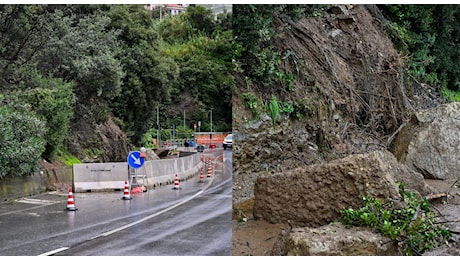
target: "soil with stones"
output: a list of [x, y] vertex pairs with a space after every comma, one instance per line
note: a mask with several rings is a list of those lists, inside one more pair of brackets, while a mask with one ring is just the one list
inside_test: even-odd
[[[255, 220], [252, 214], [252, 209], [254, 200], [252, 199], [234, 205], [233, 220], [232, 218], [233, 228], [233, 237], [232, 248], [234, 256], [264, 256], [271, 248], [283, 230], [290, 228], [288, 224], [272, 224], [262, 220]], [[447, 256], [456, 255], [460, 255], [460, 189], [458, 185], [454, 185], [455, 181], [431, 180], [426, 180], [427, 184], [431, 186], [441, 193], [445, 193], [449, 196], [433, 201], [430, 203], [439, 216], [439, 221], [446, 222], [445, 224], [453, 233], [453, 241], [450, 242], [449, 246], [441, 247], [425, 253], [425, 255]]]
[[[254, 255], [263, 256], [269, 251], [282, 231], [291, 227], [287, 224], [273, 224], [260, 220], [255, 220], [252, 213], [254, 200], [254, 184], [259, 173], [274, 174], [306, 165], [325, 162], [352, 154], [358, 154], [379, 150], [387, 150], [388, 143], [402, 123], [406, 122], [415, 111], [437, 106], [445, 101], [435, 87], [422, 84], [406, 85], [403, 79], [404, 61], [386, 35], [384, 28], [384, 19], [375, 5], [340, 5], [340, 10], [332, 8], [321, 16], [307, 18], [296, 21], [282, 15], [273, 18], [274, 28], [280, 36], [273, 44], [280, 53], [287, 53], [281, 69], [303, 76], [296, 83], [295, 91], [288, 91], [274, 87], [259, 86], [255, 80], [248, 85], [243, 74], [235, 76], [240, 93], [246, 93], [249, 89], [261, 100], [269, 101], [273, 94], [282, 102], [295, 101], [304, 106], [307, 120], [278, 119], [274, 128], [270, 116], [262, 115], [260, 119], [254, 120], [247, 106], [247, 101], [232, 95], [234, 144], [233, 153], [233, 255], [238, 256]], [[449, 197], [431, 203], [443, 222], [453, 231], [460, 232], [460, 189], [452, 185], [452, 181], [439, 181], [425, 180], [428, 184], [442, 192], [449, 192]], [[446, 247], [427, 253], [437, 255], [460, 255], [459, 235], [454, 233], [453, 241]]]

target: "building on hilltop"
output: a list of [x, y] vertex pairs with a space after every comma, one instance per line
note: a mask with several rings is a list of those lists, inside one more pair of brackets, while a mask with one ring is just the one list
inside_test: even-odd
[[232, 12], [232, 4], [199, 4], [202, 6], [211, 10], [216, 17], [220, 14], [226, 15], [231, 12]]
[[[144, 7], [148, 10], [153, 10], [156, 8], [160, 8], [160, 14], [163, 13], [161, 10], [163, 7], [166, 11], [167, 15], [176, 15], [185, 12], [186, 8], [191, 5], [185, 4], [148, 4]], [[226, 15], [231, 12], [232, 12], [232, 4], [200, 4], [200, 6], [202, 6], [211, 10], [215, 17], [216, 17], [220, 14]]]
[[151, 11], [152, 10], [156, 8], [165, 8], [168, 15], [176, 15], [181, 13], [185, 11], [188, 5], [186, 4], [147, 4], [145, 7], [146, 9]]

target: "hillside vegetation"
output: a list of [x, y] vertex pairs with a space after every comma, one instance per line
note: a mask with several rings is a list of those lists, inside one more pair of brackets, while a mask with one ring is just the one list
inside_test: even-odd
[[[319, 92], [328, 86], [319, 85], [312, 63], [304, 55], [305, 46], [292, 46], [290, 37], [295, 33], [299, 42], [316, 44], [320, 48], [322, 43], [309, 34], [303, 27], [313, 30], [317, 23], [314, 19], [325, 18], [330, 14], [339, 16], [341, 30], [336, 30], [337, 36], [341, 31], [348, 35], [353, 33], [346, 30], [351, 21], [347, 21], [348, 11], [337, 7], [330, 8], [330, 5], [280, 5], [238, 5], [234, 7], [235, 61], [234, 72], [239, 81], [237, 97], [252, 115], [247, 120], [258, 120], [261, 114], [268, 114], [274, 122], [282, 113], [295, 120], [310, 117], [309, 113], [320, 108], [319, 104], [311, 104], [307, 102], [321, 102], [317, 99], [311, 99], [317, 87]], [[387, 37], [392, 41], [387, 52], [379, 55], [389, 60], [381, 72], [388, 73], [395, 68], [395, 82], [406, 95], [412, 95], [423, 85], [429, 85], [437, 92], [450, 101], [455, 101], [460, 89], [460, 79], [456, 61], [460, 54], [460, 45], [457, 40], [460, 35], [460, 10], [458, 5], [368, 5], [367, 8], [382, 25]], [[330, 75], [323, 75], [338, 80], [340, 76], [340, 71], [332, 72], [334, 60], [329, 60], [327, 50], [319, 50], [317, 56], [311, 57], [317, 61], [323, 58], [323, 67], [318, 69], [329, 70]], [[376, 60], [369, 60], [370, 57], [355, 57], [355, 59], [362, 60], [365, 66], [375, 66]], [[391, 127], [384, 126], [381, 133], [388, 134], [399, 126], [400, 120]], [[352, 42], [342, 42], [343, 46], [337, 46], [339, 52], [341, 48], [361, 48]], [[367, 125], [369, 115], [354, 115], [363, 125]], [[330, 19], [326, 19], [326, 27], [335, 26]], [[398, 56], [391, 52], [394, 47], [398, 52]], [[363, 99], [360, 103], [369, 103], [369, 100]], [[367, 46], [362, 46], [364, 53]], [[301, 91], [302, 88], [306, 88], [307, 92]], [[300, 91], [304, 96], [298, 96]], [[347, 83], [335, 82], [342, 85]]]
[[[169, 139], [172, 125], [177, 125], [178, 137], [189, 137], [193, 132], [189, 124], [201, 121], [201, 131], [210, 131], [209, 112], [212, 108], [214, 131], [231, 131], [231, 91], [234, 81], [231, 74], [232, 34], [229, 25], [230, 15], [215, 18], [211, 11], [201, 6], [190, 6], [185, 13], [175, 16], [160, 15], [158, 10], [148, 11], [141, 5], [0, 5], [0, 143], [0, 179], [6, 176], [33, 174], [40, 164], [41, 158], [51, 161], [61, 158], [75, 158], [79, 161], [97, 156], [101, 161], [124, 161], [129, 150], [141, 146], [151, 147], [158, 129], [162, 130], [161, 140]], [[187, 119], [184, 128], [184, 113]]]
[[[459, 75], [451, 70], [456, 67], [455, 61], [460, 52], [457, 41], [459, 14], [458, 6], [415, 5], [238, 5], [233, 8], [233, 17], [235, 41], [235, 55], [234, 74], [238, 85], [233, 97], [233, 131], [242, 133], [235, 136], [235, 144], [242, 144], [234, 150], [234, 171], [236, 175], [250, 171], [276, 171], [335, 158], [348, 154], [386, 148], [394, 133], [418, 109], [432, 107], [447, 101], [455, 101], [458, 91]], [[257, 140], [247, 140], [251, 134], [257, 134]], [[271, 129], [266, 125], [270, 120]]]
[[[234, 219], [243, 222], [235, 227], [233, 250], [239, 254], [252, 253], [259, 244], [268, 244], [260, 252], [265, 255], [274, 243], [266, 230], [277, 227], [263, 224], [264, 220], [271, 224], [276, 223], [286, 224], [285, 233], [296, 233], [296, 216], [307, 221], [299, 225], [312, 225], [319, 219], [337, 209], [327, 209], [335, 202], [341, 203], [351, 194], [349, 185], [344, 183], [345, 176], [374, 165], [357, 166], [343, 172], [339, 170], [359, 155], [375, 154], [378, 150], [388, 152], [388, 147], [403, 125], [418, 111], [456, 100], [460, 84], [455, 62], [460, 52], [458, 41], [460, 15], [458, 6], [450, 5], [280, 5], [238, 5], [233, 7], [233, 17], [235, 41], [235, 60], [234, 73], [237, 84], [233, 97], [233, 125], [234, 141], [232, 174]], [[322, 242], [341, 240], [328, 239], [319, 231], [322, 241], [312, 244], [323, 245], [316, 253], [326, 255], [337, 248]], [[417, 250], [408, 249], [405, 254], [422, 254], [424, 249], [440, 245], [417, 236], [417, 241], [428, 241], [420, 251], [409, 242]], [[324, 175], [319, 174], [330, 163], [339, 165]], [[380, 180], [380, 175], [371, 169], [372, 180]], [[293, 243], [297, 254], [308, 254]], [[420, 232], [413, 229], [414, 233], [434, 237], [430, 232]], [[300, 243], [310, 247], [304, 240], [295, 238]], [[326, 223], [335, 220], [335, 216], [327, 219]], [[317, 214], [311, 218], [305, 217], [309, 214]], [[448, 238], [448, 232], [439, 234]], [[458, 248], [455, 241], [451, 248]], [[340, 178], [332, 180], [336, 173]], [[380, 182], [384, 190], [389, 188]]]

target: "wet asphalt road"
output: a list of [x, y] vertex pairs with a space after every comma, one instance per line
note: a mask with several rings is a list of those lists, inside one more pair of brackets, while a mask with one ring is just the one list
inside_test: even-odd
[[30, 197], [11, 203], [0, 203], [0, 255], [7, 256], [16, 255], [20, 256], [51, 255], [98, 255], [107, 256], [111, 255], [128, 256], [144, 255], [165, 256], [207, 255], [212, 256], [232, 256], [231, 243], [232, 237], [231, 214], [232, 203], [231, 150], [216, 149], [213, 153], [213, 157], [217, 157], [214, 172], [211, 178], [205, 177], [204, 183], [199, 183], [199, 174], [192, 178], [181, 182], [179, 191], [171, 188], [175, 185], [170, 185], [131, 195], [132, 200], [122, 200], [123, 192], [78, 193], [74, 193], [76, 211], [66, 211], [68, 193], [50, 193]]

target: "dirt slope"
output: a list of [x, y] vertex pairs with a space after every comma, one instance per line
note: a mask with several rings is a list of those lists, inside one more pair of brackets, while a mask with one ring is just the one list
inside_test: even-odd
[[[382, 23], [372, 15], [364, 5], [347, 6], [342, 14], [326, 13], [322, 16], [303, 18], [297, 22], [288, 17], [280, 16], [274, 18], [274, 26], [278, 33], [279, 37], [275, 44], [280, 53], [293, 53], [281, 63], [282, 70], [291, 71], [299, 75], [295, 90], [290, 92], [280, 88], [268, 88], [256, 85], [250, 90], [266, 102], [274, 94], [283, 102], [297, 103], [305, 108], [301, 120], [293, 117], [279, 119], [276, 127], [272, 127], [270, 118], [266, 115], [259, 120], [251, 119], [246, 103], [234, 95], [233, 100], [233, 129], [235, 133], [234, 166], [234, 202], [238, 202], [253, 196], [246, 191], [251, 188], [256, 175], [261, 172], [275, 173], [307, 164], [322, 162], [356, 153], [362, 153], [386, 148], [390, 137], [415, 109], [426, 102], [417, 102], [413, 98], [417, 86], [411, 86], [412, 92], [406, 90], [410, 88], [402, 83], [403, 62], [385, 33]], [[238, 82], [238, 92], [243, 93], [248, 91], [243, 79], [245, 75], [236, 75]], [[430, 90], [421, 88], [421, 95]], [[430, 103], [435, 105], [441, 102], [436, 100]]]
[[[304, 165], [323, 162], [353, 154], [386, 149], [395, 131], [408, 119], [412, 112], [422, 108], [432, 107], [444, 102], [440, 95], [432, 87], [425, 85], [407, 85], [403, 75], [404, 61], [395, 49], [386, 35], [381, 16], [374, 5], [344, 5], [339, 8], [331, 8], [321, 16], [305, 18], [295, 21], [286, 16], [274, 17], [274, 26], [279, 36], [274, 46], [282, 54], [290, 53], [281, 65], [283, 70], [297, 73], [296, 90], [291, 92], [275, 87], [268, 89], [256, 84], [249, 90], [267, 102], [273, 94], [285, 102], [297, 102], [305, 108], [304, 119], [281, 118], [274, 128], [268, 116], [253, 120], [245, 102], [234, 95], [233, 100], [233, 125], [235, 136], [233, 155], [233, 192], [234, 214], [233, 255], [262, 255], [272, 244], [277, 233], [288, 225], [275, 225], [251, 219], [254, 181], [259, 174], [274, 174]], [[244, 93], [248, 91], [243, 75], [236, 75], [239, 93]], [[246, 222], [238, 222], [245, 217], [249, 220]]]

